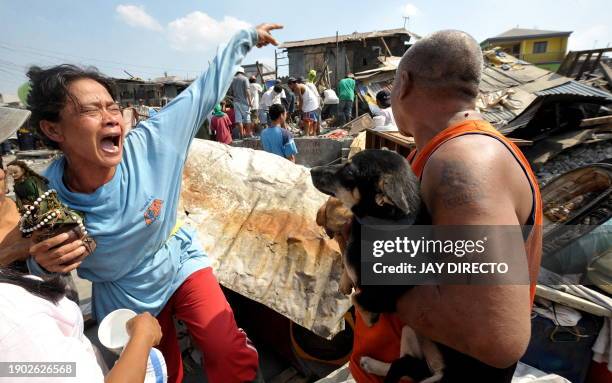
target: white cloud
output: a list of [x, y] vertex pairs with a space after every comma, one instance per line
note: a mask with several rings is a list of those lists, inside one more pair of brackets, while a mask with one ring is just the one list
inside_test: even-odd
[[190, 51], [197, 50], [201, 51], [213, 49], [219, 44], [226, 41], [235, 33], [239, 30], [251, 26], [246, 22], [230, 16], [226, 16], [221, 20], [216, 20], [205, 13], [198, 11], [193, 12], [168, 24], [168, 35], [172, 48], [183, 51], [190, 50]]
[[401, 7], [403, 17], [410, 17], [415, 16], [419, 14], [419, 11], [417, 7], [411, 3], [408, 3]]
[[569, 46], [569, 50], [585, 50], [597, 48], [602, 48], [608, 46], [608, 44], [612, 44], [612, 32], [608, 26], [601, 24], [590, 26], [583, 30], [576, 30], [570, 35], [568, 44]]
[[151, 30], [155, 31], [159, 31], [164, 30], [160, 23], [146, 12], [143, 6], [139, 6], [126, 4], [125, 5], [121, 4], [116, 7], [116, 11], [120, 19], [130, 26], [138, 28], [142, 28]]

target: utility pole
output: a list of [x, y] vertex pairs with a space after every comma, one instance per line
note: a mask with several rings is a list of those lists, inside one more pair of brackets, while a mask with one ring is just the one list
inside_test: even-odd
[[408, 16], [403, 16], [404, 22], [404, 29], [406, 29], [407, 22], [408, 22], [410, 17]]

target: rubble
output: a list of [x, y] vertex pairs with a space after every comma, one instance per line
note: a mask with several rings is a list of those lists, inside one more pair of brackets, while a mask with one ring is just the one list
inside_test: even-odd
[[541, 186], [545, 185], [555, 177], [564, 173], [582, 166], [612, 158], [612, 141], [605, 141], [592, 144], [583, 144], [567, 150], [561, 153], [541, 166], [536, 172], [539, 181]]

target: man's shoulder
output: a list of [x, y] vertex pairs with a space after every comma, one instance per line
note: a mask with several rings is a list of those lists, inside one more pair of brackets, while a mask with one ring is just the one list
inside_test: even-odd
[[485, 198], [494, 199], [503, 195], [510, 196], [508, 200], [521, 202], [529, 193], [529, 184], [521, 164], [504, 144], [496, 138], [486, 135], [479, 135], [471, 134], [457, 137], [442, 144], [428, 159], [422, 174], [423, 194], [431, 198], [434, 194], [439, 197], [444, 195], [443, 190], [448, 188], [448, 200], [453, 203], [444, 204], [446, 208], [455, 207], [462, 204], [468, 206], [472, 206], [468, 202]]

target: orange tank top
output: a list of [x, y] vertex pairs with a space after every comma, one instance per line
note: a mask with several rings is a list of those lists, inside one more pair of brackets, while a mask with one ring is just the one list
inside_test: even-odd
[[[480, 120], [468, 120], [449, 127], [437, 135], [420, 151], [413, 151], [408, 158], [414, 173], [420, 180], [428, 158], [444, 143], [456, 137], [468, 134], [478, 134], [490, 136], [504, 144], [513, 155], [524, 171], [531, 185], [533, 197], [533, 207], [530, 222], [533, 226], [525, 242], [526, 251], [530, 276], [530, 302], [533, 303], [542, 250], [542, 232], [543, 214], [541, 197], [537, 180], [527, 160], [517, 146], [491, 126], [488, 122]], [[350, 360], [350, 370], [356, 381], [360, 383], [383, 383], [383, 378], [374, 376], [363, 371], [359, 366], [359, 361], [362, 356], [369, 356], [378, 360], [390, 363], [399, 357], [401, 329], [403, 325], [397, 316], [393, 314], [383, 314], [375, 325], [368, 328], [358, 314], [355, 323], [353, 349]]]

